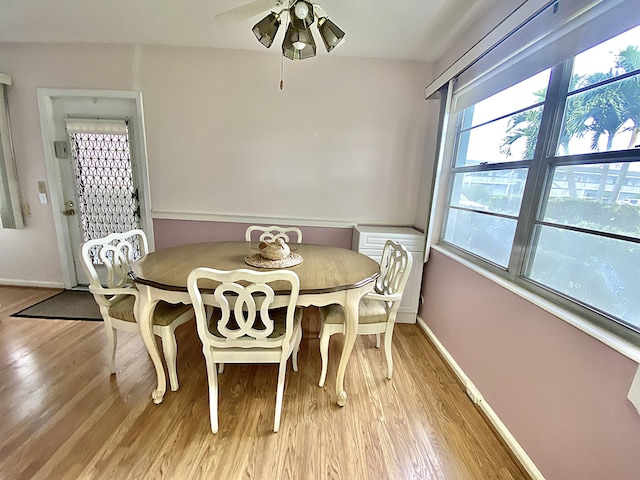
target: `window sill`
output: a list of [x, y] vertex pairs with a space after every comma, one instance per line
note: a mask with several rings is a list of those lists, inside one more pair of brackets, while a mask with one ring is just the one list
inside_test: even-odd
[[635, 362], [640, 364], [640, 348], [617, 336], [585, 320], [579, 316], [562, 308], [543, 298], [494, 274], [467, 260], [439, 245], [432, 245], [431, 248], [453, 260], [461, 264], [537, 306], [599, 341]]

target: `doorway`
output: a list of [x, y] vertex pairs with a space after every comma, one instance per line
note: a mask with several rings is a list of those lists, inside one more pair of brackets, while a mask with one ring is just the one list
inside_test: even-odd
[[124, 92], [38, 89], [38, 94], [49, 191], [58, 241], [65, 288], [69, 289], [86, 286], [89, 282], [82, 266], [80, 247], [85, 240], [103, 237], [110, 233], [142, 228], [145, 232], [153, 249], [153, 235], [150, 209], [146, 153], [140, 92]]

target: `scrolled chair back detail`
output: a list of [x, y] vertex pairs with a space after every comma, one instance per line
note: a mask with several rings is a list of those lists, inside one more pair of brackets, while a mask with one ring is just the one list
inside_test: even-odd
[[81, 250], [84, 266], [92, 286], [99, 287], [101, 282], [96, 267], [98, 265], [104, 265], [106, 272], [105, 284], [107, 288], [118, 288], [126, 286], [131, 283], [128, 277], [129, 264], [148, 253], [148, 242], [143, 230], [135, 229], [121, 233], [113, 233], [103, 238], [89, 240], [82, 244]]
[[127, 273], [129, 264], [135, 260], [133, 244], [126, 240], [113, 244], [105, 245], [98, 251], [98, 257], [107, 268], [107, 274], [106, 283], [109, 288], [121, 287], [128, 283]]
[[290, 243], [293, 239], [295, 243], [302, 243], [302, 231], [296, 227], [282, 227], [273, 225], [267, 227], [254, 225], [248, 227], [246, 231], [245, 238], [247, 242], [253, 241], [252, 236], [254, 232], [260, 232], [260, 235], [258, 239], [259, 242], [273, 242], [277, 239], [282, 238], [286, 243]]
[[398, 243], [388, 240], [385, 245], [382, 258], [380, 264], [381, 273], [376, 282], [375, 290], [380, 294], [389, 295], [403, 290], [405, 286], [408, 276], [403, 273], [407, 270], [410, 270], [412, 262], [411, 255], [404, 246]]
[[[264, 340], [274, 332], [274, 323], [269, 314], [269, 307], [273, 302], [275, 294], [272, 288], [267, 285], [252, 285], [245, 287], [233, 284], [223, 284], [215, 290], [214, 297], [221, 310], [221, 317], [217, 324], [217, 331], [224, 336], [226, 340], [237, 340], [245, 336], [256, 340]], [[230, 293], [238, 295], [232, 305], [228, 297]], [[260, 295], [265, 298], [255, 298]], [[255, 328], [261, 325], [263, 328]], [[233, 308], [233, 316], [231, 313]]]
[[[199, 336], [218, 348], [276, 348], [288, 343], [292, 334], [296, 304], [299, 292], [299, 279], [293, 271], [276, 270], [268, 272], [258, 272], [246, 269], [224, 271], [207, 268], [196, 268], [190, 274], [187, 281], [189, 293], [192, 299], [196, 317]], [[286, 309], [285, 322], [281, 331], [277, 329], [272, 315], [276, 306]], [[220, 283], [211, 293], [202, 293], [197, 282], [202, 279], [211, 280]], [[276, 294], [271, 284], [277, 281], [286, 286], [282, 289], [289, 295]], [[206, 320], [206, 305], [215, 307], [214, 312], [219, 317]]]

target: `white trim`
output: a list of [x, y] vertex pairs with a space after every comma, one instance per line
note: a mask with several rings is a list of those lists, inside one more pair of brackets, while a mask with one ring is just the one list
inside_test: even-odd
[[43, 88], [38, 88], [37, 92], [45, 96], [54, 97], [94, 97], [98, 98], [102, 97], [107, 98], [117, 98], [137, 100], [139, 96], [139, 92], [126, 90], [108, 90], [76, 89]]
[[571, 325], [590, 336], [598, 340], [623, 355], [639, 364], [640, 362], [640, 348], [606, 330], [587, 321], [575, 314], [501, 277], [486, 270], [439, 245], [433, 245], [430, 247], [439, 252], [508, 290]]
[[448, 135], [450, 125], [450, 121], [454, 84], [454, 80], [450, 80], [448, 85], [444, 114], [442, 120], [442, 130], [440, 138], [440, 147], [437, 153], [435, 175], [432, 193], [426, 240], [423, 262], [427, 263], [429, 256], [431, 243], [434, 243], [434, 239], [439, 238], [442, 219], [443, 206], [444, 202], [440, 198], [444, 190], [441, 185], [445, 184], [449, 177], [449, 170], [444, 168], [445, 156], [447, 149], [447, 142], [456, 135]]
[[151, 251], [155, 250], [155, 236], [153, 228], [151, 193], [151, 188], [149, 178], [149, 167], [148, 154], [146, 140], [146, 132], [142, 92], [137, 90], [135, 93], [137, 125], [135, 125], [134, 135], [139, 161], [139, 166], [138, 170], [141, 176], [139, 180], [139, 185], [144, 186], [143, 191], [143, 195], [139, 197], [140, 207], [145, 213], [141, 227], [146, 234], [149, 247]]
[[363, 222], [340, 221], [317, 218], [274, 217], [243, 214], [217, 214], [194, 212], [162, 211], [157, 210], [152, 210], [152, 219], [188, 220], [218, 222], [241, 223], [252, 223], [305, 226], [343, 228], [351, 228], [358, 224], [362, 224]]
[[533, 480], [544, 480], [544, 477], [533, 461], [483, 397], [477, 388], [440, 341], [426, 324], [422, 318], [417, 317], [418, 324], [459, 379], [466, 390], [467, 394], [470, 398], [483, 412], [487, 418], [496, 429], [507, 445], [525, 469], [531, 476]]
[[627, 397], [629, 401], [633, 404], [639, 415], [640, 413], [640, 364], [637, 369], [631, 384]]
[[[53, 211], [58, 205], [62, 205], [62, 191], [60, 175], [55, 163], [55, 153], [53, 147], [53, 143], [54, 139], [53, 134], [54, 130], [52, 98], [54, 94], [46, 89], [38, 89], [37, 93], [40, 118], [40, 125], [42, 134], [47, 180], [49, 187], [50, 202]], [[62, 223], [62, 216], [54, 213], [53, 217], [60, 258], [64, 286], [72, 286], [73, 256], [71, 251], [68, 230]]]
[[149, 189], [148, 162], [141, 92], [120, 90], [57, 89], [45, 88], [37, 88], [37, 94], [46, 170], [50, 196], [63, 276], [64, 288], [71, 288], [75, 286], [75, 269], [68, 229], [64, 224], [64, 217], [59, 213], [55, 211], [57, 205], [62, 205], [63, 200], [62, 184], [53, 146], [55, 131], [53, 115], [53, 98], [110, 98], [135, 101], [136, 117], [133, 122], [134, 134], [130, 141], [136, 149], [136, 161], [143, 168], [139, 168], [140, 174], [139, 185], [145, 194], [140, 200], [140, 207], [144, 212], [141, 228], [145, 231], [151, 250], [155, 248]]
[[488, 34], [472, 47], [461, 57], [448, 68], [425, 88], [425, 98], [427, 99], [441, 88], [445, 84], [455, 77], [472, 64], [485, 53], [501, 42], [506, 37], [540, 11], [552, 4], [556, 0], [525, 0]]
[[0, 285], [13, 286], [39, 287], [46, 288], [57, 288], [64, 289], [65, 285], [60, 282], [44, 281], [30, 280], [14, 279], [10, 279], [0, 278]]
[[10, 76], [6, 74], [2, 73], [0, 73], [0, 84], [3, 84], [11, 86], [12, 84], [12, 80]]

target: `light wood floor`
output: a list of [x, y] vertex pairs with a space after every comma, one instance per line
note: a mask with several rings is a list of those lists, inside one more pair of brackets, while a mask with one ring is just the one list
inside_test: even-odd
[[395, 363], [394, 380], [386, 381], [384, 352], [375, 348], [373, 337], [358, 337], [346, 376], [347, 406], [342, 409], [335, 404], [335, 378], [342, 342], [339, 334], [331, 339], [329, 371], [325, 388], [317, 387], [320, 371], [317, 312], [306, 312], [299, 373], [288, 369], [280, 432], [272, 433], [276, 387], [277, 365], [228, 365], [220, 377], [219, 434], [210, 433], [205, 365], [194, 324], [187, 324], [177, 329], [179, 392], [168, 392], [162, 405], [154, 405], [149, 398], [155, 382], [155, 373], [140, 338], [134, 334], [120, 334], [116, 376], [107, 374], [105, 333], [101, 322], [13, 318], [9, 315], [53, 294], [54, 290], [0, 286], [0, 479], [48, 479], [284, 479], [529, 479], [464, 393], [455, 378], [417, 325], [397, 324], [393, 342]]

